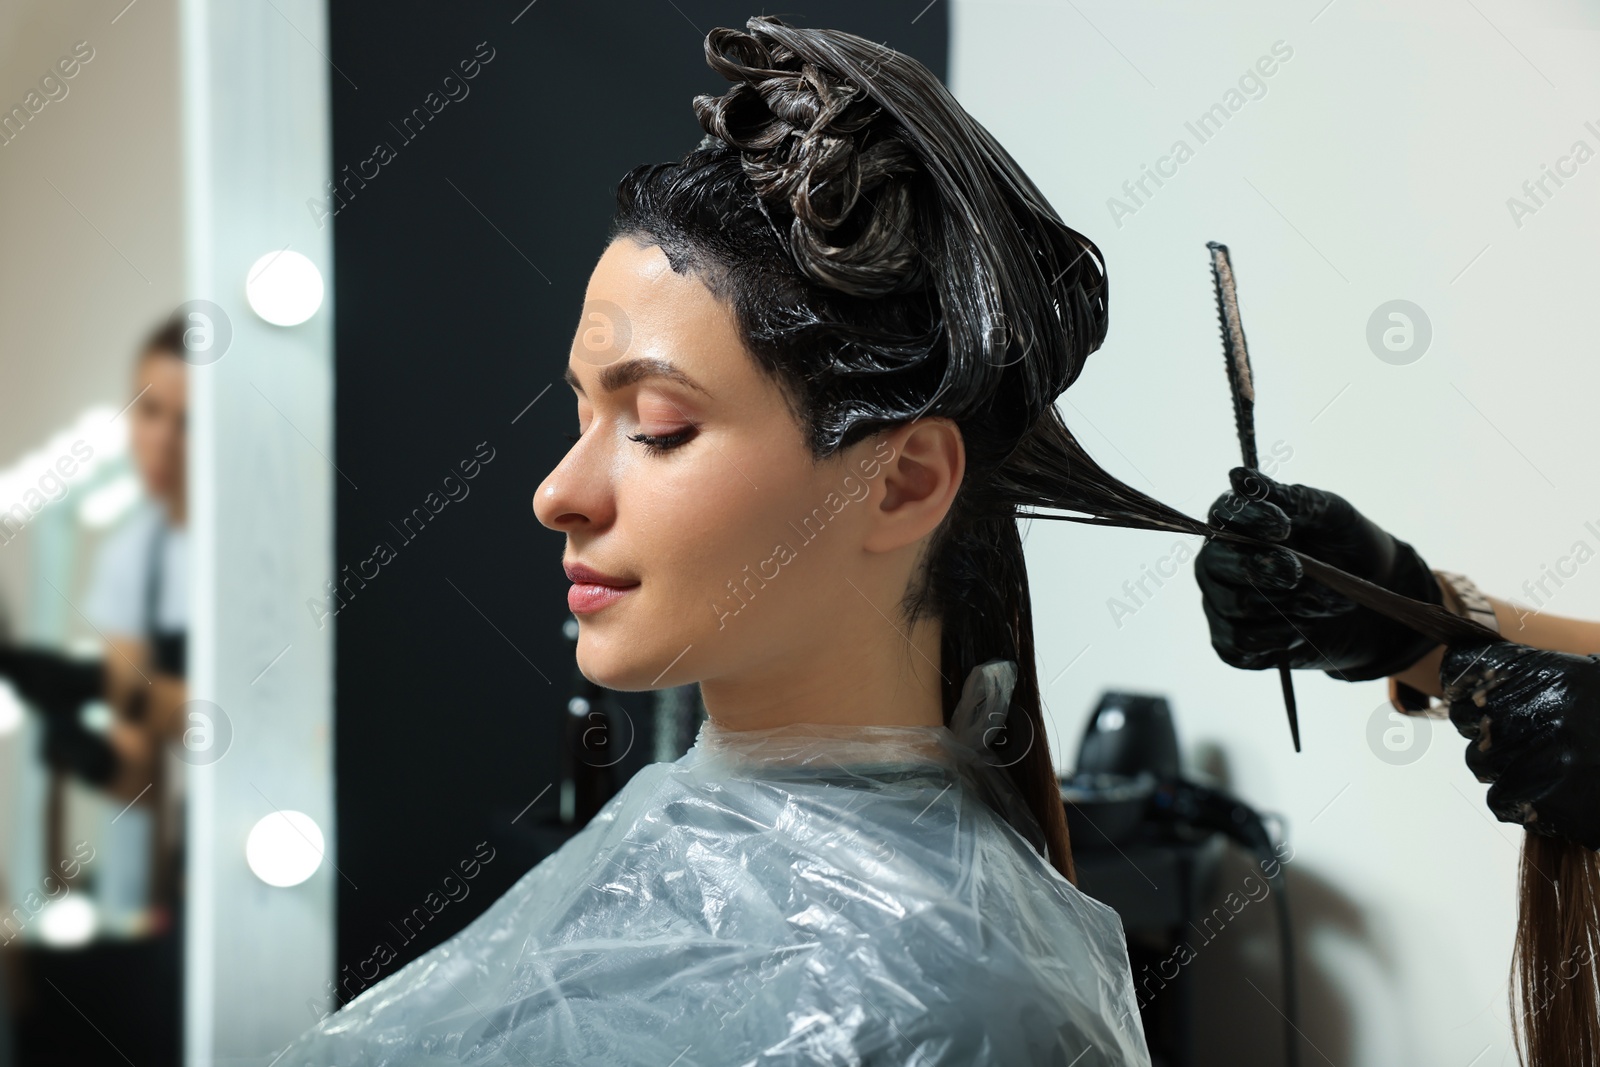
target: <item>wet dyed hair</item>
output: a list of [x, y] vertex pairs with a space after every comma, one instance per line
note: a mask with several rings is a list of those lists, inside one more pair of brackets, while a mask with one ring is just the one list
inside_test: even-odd
[[[1048, 860], [1069, 880], [1074, 876], [1064, 811], [1044, 729], [1019, 518], [1032, 517], [1188, 533], [1248, 544], [1260, 542], [1189, 517], [1111, 477], [1080, 447], [1055, 405], [1106, 335], [1108, 287], [1104, 261], [1093, 242], [1064, 223], [1019, 165], [921, 63], [848, 32], [793, 27], [774, 17], [755, 17], [741, 30], [717, 27], [704, 39], [707, 63], [734, 84], [726, 93], [692, 101], [704, 138], [682, 161], [641, 165], [624, 176], [610, 235], [659, 245], [675, 271], [698, 278], [732, 308], [743, 343], [764, 373], [778, 383], [815, 458], [821, 460], [876, 432], [927, 416], [949, 417], [962, 432], [968, 465], [951, 510], [930, 540], [921, 574], [900, 605], [904, 622], [935, 616], [942, 623], [943, 704], [947, 722], [969, 670], [992, 657], [1017, 661], [1017, 679], [999, 756], [1045, 837]], [[1497, 639], [1491, 631], [1434, 605], [1409, 600], [1296, 552], [1308, 576], [1440, 642]], [[1600, 885], [1591, 856], [1575, 863], [1567, 889]], [[1526, 893], [1522, 943], [1547, 956], [1560, 950], [1529, 931]]]

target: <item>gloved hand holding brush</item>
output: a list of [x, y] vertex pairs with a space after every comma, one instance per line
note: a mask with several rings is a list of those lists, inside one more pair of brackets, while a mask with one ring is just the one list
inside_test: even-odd
[[[1267, 669], [1286, 661], [1296, 669], [1319, 669], [1346, 681], [1370, 680], [1401, 672], [1437, 646], [1437, 642], [1354, 602], [1304, 575], [1301, 563], [1289, 551], [1264, 549], [1211, 539], [1199, 551], [1195, 566], [1213, 646], [1225, 663], [1244, 669]], [[1256, 470], [1239, 466], [1230, 471], [1231, 490], [1221, 495], [1210, 508], [1210, 522], [1235, 532], [1281, 544], [1412, 599], [1443, 604], [1440, 586], [1418, 553], [1371, 522], [1342, 497], [1309, 486], [1280, 484]]]

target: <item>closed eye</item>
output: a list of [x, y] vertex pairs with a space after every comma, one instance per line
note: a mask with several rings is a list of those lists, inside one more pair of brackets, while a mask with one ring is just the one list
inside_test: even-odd
[[659, 455], [679, 447], [694, 435], [696, 429], [691, 426], [679, 431], [664, 435], [653, 435], [642, 433], [629, 435], [629, 440], [643, 444], [647, 453], [654, 455]]

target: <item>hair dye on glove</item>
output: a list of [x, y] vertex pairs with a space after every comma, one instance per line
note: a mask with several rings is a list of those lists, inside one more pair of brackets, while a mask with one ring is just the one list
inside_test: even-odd
[[1530, 832], [1579, 842], [1589, 849], [1600, 849], [1600, 655], [1582, 656], [1503, 643], [1453, 646], [1447, 653], [1440, 668], [1452, 723], [1469, 742], [1465, 762], [1481, 782], [1492, 783], [1486, 802], [1499, 820], [1524, 826]]

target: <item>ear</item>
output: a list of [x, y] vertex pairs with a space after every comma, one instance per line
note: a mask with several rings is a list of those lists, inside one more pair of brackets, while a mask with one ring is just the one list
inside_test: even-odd
[[936, 529], [951, 507], [961, 483], [965, 468], [964, 442], [958, 425], [947, 417], [925, 417], [860, 442], [862, 446], [871, 446], [881, 463], [880, 487], [872, 494], [871, 528], [862, 546], [869, 551], [887, 552], [918, 542]]

